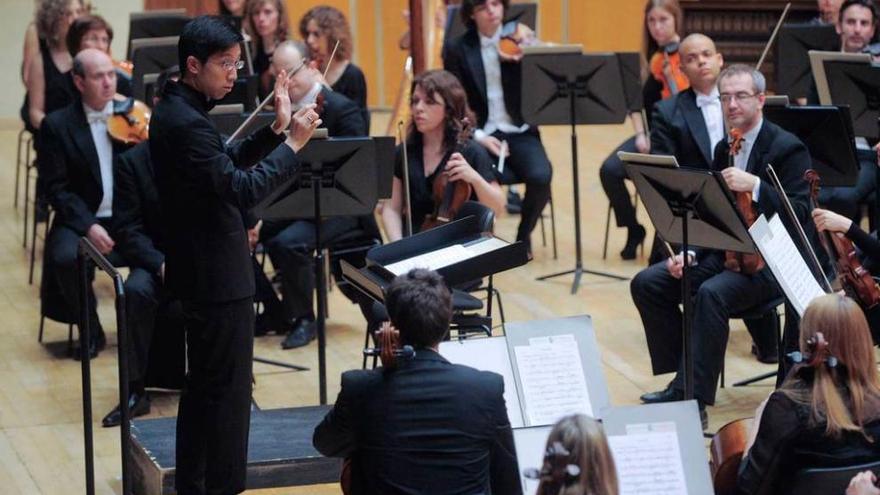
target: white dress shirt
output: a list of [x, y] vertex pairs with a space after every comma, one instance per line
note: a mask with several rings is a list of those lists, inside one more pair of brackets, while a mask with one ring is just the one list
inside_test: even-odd
[[503, 88], [501, 80], [501, 68], [498, 50], [498, 44], [501, 37], [502, 28], [501, 25], [492, 37], [486, 37], [480, 34], [481, 54], [486, 80], [488, 111], [487, 121], [483, 128], [475, 131], [475, 138], [479, 140], [497, 130], [510, 134], [521, 133], [528, 129], [528, 125], [515, 126], [506, 109]]
[[113, 102], [109, 101], [102, 110], [93, 110], [83, 102], [83, 106], [97, 153], [99, 161], [99, 165], [103, 195], [96, 214], [96, 218], [112, 218], [113, 187], [114, 183], [113, 174], [113, 149], [107, 126], [107, 121], [113, 114]]
[[713, 86], [712, 91], [707, 95], [695, 90], [696, 98], [696, 104], [700, 108], [709, 136], [709, 147], [710, 153], [715, 147], [724, 137], [724, 130], [723, 115], [717, 87]]

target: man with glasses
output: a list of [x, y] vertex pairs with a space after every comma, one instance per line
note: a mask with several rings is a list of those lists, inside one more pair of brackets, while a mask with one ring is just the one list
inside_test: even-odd
[[[719, 96], [727, 129], [739, 129], [743, 136], [742, 148], [733, 159], [734, 166], [728, 168], [730, 144], [723, 138], [715, 147], [711, 169], [722, 175], [728, 188], [734, 193], [751, 193], [753, 207], [768, 218], [779, 212], [787, 223], [780, 199], [769, 181], [766, 164], [773, 165], [801, 223], [806, 224], [809, 217], [809, 189], [803, 176], [810, 163], [810, 154], [798, 138], [763, 118], [765, 81], [760, 72], [743, 65], [733, 65], [722, 72], [718, 79]], [[779, 296], [780, 290], [768, 267], [749, 275], [725, 269], [725, 251], [702, 249], [689, 255], [691, 286], [694, 290], [693, 319], [694, 390], [705, 428], [708, 422], [705, 405], [714, 405], [718, 378], [722, 368], [729, 331], [729, 315], [759, 306]], [[647, 403], [669, 402], [684, 399], [684, 366], [682, 352], [680, 280], [684, 257], [680, 254], [673, 258], [653, 265], [639, 273], [631, 283], [632, 296], [643, 321], [654, 374], [677, 372], [665, 390], [642, 395], [642, 400]], [[792, 233], [794, 226], [786, 225]]]
[[[178, 46], [181, 82], [169, 82], [165, 95], [152, 114], [150, 146], [166, 235], [165, 282], [172, 295], [182, 301], [188, 348], [188, 373], [178, 412], [176, 455], [176, 486], [178, 494], [241, 493], [245, 485], [252, 377], [254, 280], [248, 241], [241, 212], [252, 207], [299, 171], [298, 153], [321, 122], [312, 105], [305, 106], [291, 117], [287, 72], [280, 73], [275, 86], [275, 122], [228, 148], [207, 114], [212, 105], [231, 91], [241, 65], [240, 50], [241, 35], [218, 17], [201, 16], [189, 22], [183, 29]], [[283, 132], [291, 124], [289, 137]]]

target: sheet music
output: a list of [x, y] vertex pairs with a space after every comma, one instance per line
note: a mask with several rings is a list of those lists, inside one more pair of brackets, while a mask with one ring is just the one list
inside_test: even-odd
[[803, 315], [806, 308], [813, 299], [825, 294], [804, 260], [781, 221], [780, 217], [776, 215], [768, 222], [766, 218], [762, 213], [749, 230], [751, 235], [763, 257], [766, 263], [770, 268], [783, 291], [799, 315]]
[[578, 345], [572, 333], [554, 336], [530, 339], [530, 345], [518, 346], [514, 347], [516, 365], [520, 380], [524, 402], [524, 412], [530, 426], [552, 424], [562, 416], [574, 413], [593, 414]]
[[488, 237], [467, 245], [457, 244], [419, 255], [387, 265], [384, 267], [396, 276], [404, 274], [415, 268], [423, 268], [435, 270], [469, 259], [505, 246], [507, 242], [495, 237]]
[[687, 484], [685, 478], [678, 437], [673, 425], [671, 432], [666, 427], [653, 428], [653, 424], [642, 433], [608, 436], [609, 446], [613, 455], [620, 485], [619, 490], [620, 495], [687, 495]]
[[504, 382], [504, 398], [507, 410], [508, 418], [513, 428], [524, 427], [523, 417], [515, 380], [505, 337], [488, 338], [459, 341], [452, 341], [440, 342], [439, 353], [450, 362], [467, 366], [484, 371], [491, 371], [501, 375]]

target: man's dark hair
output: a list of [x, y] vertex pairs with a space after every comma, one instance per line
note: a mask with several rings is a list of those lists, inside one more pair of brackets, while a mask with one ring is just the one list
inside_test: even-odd
[[839, 12], [839, 17], [838, 22], [843, 23], [844, 12], [851, 6], [860, 6], [869, 9], [872, 15], [872, 24], [877, 25], [880, 14], [874, 1], [872, 0], [845, 0], [841, 5]]
[[69, 26], [66, 38], [67, 49], [73, 58], [80, 50], [82, 40], [89, 31], [100, 31], [102, 30], [106, 32], [111, 43], [113, 39], [113, 30], [109, 23], [100, 16], [94, 15], [86, 15], [78, 18]]
[[[460, 9], [460, 14], [462, 22], [469, 28], [473, 28], [475, 24], [471, 17], [473, 14], [475, 9], [485, 4], [489, 0], [463, 0]], [[504, 7], [504, 12], [507, 13], [510, 1], [508, 0], [500, 0]]]
[[154, 92], [154, 97], [161, 99], [165, 96], [166, 89], [169, 81], [176, 77], [180, 78], [180, 69], [178, 65], [174, 65], [161, 71], [156, 80]]
[[400, 332], [401, 344], [410, 345], [417, 349], [432, 347], [439, 343], [447, 334], [452, 314], [452, 296], [441, 276], [435, 272], [423, 269], [414, 269], [406, 274], [396, 277], [387, 290], [385, 304], [392, 323]]
[[192, 56], [204, 64], [210, 56], [226, 50], [235, 45], [241, 43], [243, 39], [240, 33], [236, 31], [221, 17], [205, 15], [194, 18], [185, 25], [179, 38], [178, 51], [179, 67], [185, 72], [187, 57]]

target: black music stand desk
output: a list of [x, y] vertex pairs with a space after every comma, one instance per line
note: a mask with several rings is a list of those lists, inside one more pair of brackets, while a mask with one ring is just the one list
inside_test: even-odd
[[854, 142], [854, 134], [848, 106], [830, 106], [764, 105], [764, 117], [797, 136], [808, 147], [812, 160], [812, 167], [822, 178], [822, 186], [854, 186], [858, 178], [859, 165]]
[[539, 277], [538, 280], [545, 280], [574, 273], [574, 279], [570, 293], [575, 294], [579, 287], [582, 274], [587, 273], [619, 280], [628, 278], [612, 274], [584, 269], [582, 259], [577, 140], [576, 125], [619, 124], [625, 121], [629, 109], [619, 57], [614, 53], [583, 54], [579, 53], [529, 53], [528, 48], [521, 63], [522, 77], [522, 112], [524, 120], [530, 125], [569, 125], [571, 129], [571, 144], [573, 179], [576, 253], [576, 263], [574, 269]]
[[[690, 246], [755, 254], [756, 249], [740, 213], [734, 203], [733, 196], [719, 173], [700, 169], [662, 167], [630, 161], [624, 163], [628, 176], [632, 179], [659, 236], [665, 241], [682, 245], [682, 252], [687, 253]], [[685, 400], [692, 400], [694, 389], [694, 371], [692, 345], [691, 297], [688, 276], [688, 263], [685, 263], [681, 280], [683, 315], [682, 321], [685, 394]]]
[[255, 216], [265, 220], [310, 219], [314, 221], [316, 232], [315, 267], [315, 284], [317, 291], [316, 325], [317, 329], [319, 367], [319, 390], [320, 404], [326, 404], [326, 336], [325, 332], [327, 299], [327, 290], [324, 278], [324, 248], [321, 241], [321, 222], [324, 218], [338, 216], [354, 216], [372, 214], [380, 196], [380, 191], [385, 189], [381, 182], [391, 182], [392, 168], [381, 163], [380, 158], [387, 156], [388, 151], [382, 148], [393, 148], [393, 138], [343, 138], [310, 141], [297, 155], [301, 163], [301, 172], [274, 191], [254, 208]]
[[832, 51], [839, 48], [839, 37], [833, 25], [797, 24], [784, 24], [778, 34], [775, 53], [775, 75], [777, 83], [776, 94], [786, 94], [793, 98], [807, 98], [812, 81], [812, 73], [808, 54], [810, 50]]
[[844, 104], [849, 105], [855, 135], [867, 138], [871, 140], [877, 140], [880, 136], [877, 124], [880, 113], [880, 64], [872, 63], [837, 61], [825, 61], [824, 66], [827, 85], [831, 101], [835, 104]]

